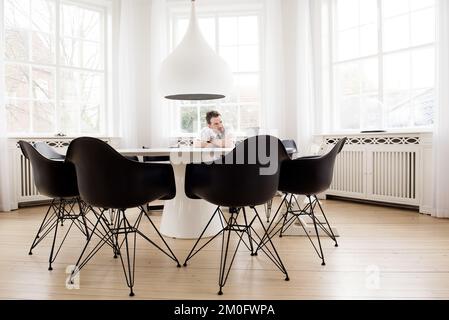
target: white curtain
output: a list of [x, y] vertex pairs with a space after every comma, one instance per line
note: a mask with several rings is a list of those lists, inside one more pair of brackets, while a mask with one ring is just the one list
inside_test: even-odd
[[119, 100], [123, 140], [123, 147], [131, 148], [168, 146], [168, 132], [169, 124], [167, 103], [160, 98], [157, 82], [159, 67], [166, 53], [166, 34], [167, 20], [165, 0], [121, 0], [119, 48]]
[[285, 130], [285, 123], [284, 113], [285, 107], [284, 98], [285, 90], [283, 36], [282, 1], [276, 0], [265, 0], [264, 6], [265, 18], [265, 24], [263, 32], [264, 36], [263, 42], [264, 44], [264, 59], [263, 63], [264, 67], [262, 95], [261, 121], [262, 129], [268, 133], [280, 137], [284, 137], [286, 133]]
[[437, 69], [438, 75], [437, 79], [438, 87], [437, 93], [438, 101], [438, 109], [435, 123], [433, 148], [434, 150], [434, 205], [433, 216], [440, 218], [449, 218], [449, 165], [448, 161], [449, 157], [449, 67], [449, 1], [445, 0], [438, 0], [438, 35], [437, 48], [438, 62]]
[[[3, 42], [4, 44], [3, 33], [3, 20], [1, 20], [0, 31], [0, 211], [10, 211], [17, 208], [17, 205], [12, 202], [12, 194], [11, 181], [8, 157], [8, 151], [6, 133], [6, 123], [5, 102], [4, 98], [5, 94], [4, 73], [4, 49]], [[0, 1], [0, 14], [3, 19], [3, 1]]]
[[285, 50], [284, 54], [286, 67], [285, 71], [285, 95], [286, 99], [285, 118], [285, 138], [295, 139], [299, 148], [299, 155], [305, 155], [310, 154], [310, 150], [315, 129], [315, 111], [317, 107], [315, 96], [318, 88], [315, 84], [316, 80], [314, 76], [319, 60], [315, 60], [316, 50], [318, 41], [314, 38], [320, 36], [318, 31], [314, 32], [313, 28], [315, 23], [314, 19], [320, 20], [318, 5], [320, 1], [314, 0], [282, 0], [283, 5], [284, 45]]
[[166, 0], [153, 0], [151, 8], [150, 25], [150, 46], [151, 50], [150, 59], [150, 69], [149, 90], [151, 95], [150, 100], [151, 111], [150, 116], [150, 147], [169, 147], [170, 123], [170, 119], [169, 104], [161, 95], [159, 91], [159, 74], [162, 63], [168, 54], [168, 32], [167, 28], [168, 24], [167, 7]]
[[296, 117], [297, 129], [296, 133], [300, 156], [309, 154], [311, 146], [314, 131], [315, 105], [314, 67], [314, 44], [312, 36], [312, 21], [311, 16], [312, 12], [311, 3], [314, 0], [298, 0], [298, 5], [297, 12], [298, 16], [297, 21], [297, 66], [296, 70], [297, 74], [297, 100]]

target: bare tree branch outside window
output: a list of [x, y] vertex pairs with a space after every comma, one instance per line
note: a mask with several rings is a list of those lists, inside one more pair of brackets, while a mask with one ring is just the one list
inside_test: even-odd
[[[5, 0], [4, 20], [6, 69], [5, 78], [7, 93], [7, 124], [9, 133], [31, 134], [38, 133], [53, 135], [60, 132], [67, 134], [101, 134], [102, 122], [106, 118], [101, 116], [105, 111], [105, 70], [102, 56], [105, 51], [105, 30], [101, 27], [105, 18], [105, 9], [73, 3], [69, 4], [59, 0]], [[60, 21], [56, 21], [58, 9]], [[59, 56], [55, 55], [59, 50]]]

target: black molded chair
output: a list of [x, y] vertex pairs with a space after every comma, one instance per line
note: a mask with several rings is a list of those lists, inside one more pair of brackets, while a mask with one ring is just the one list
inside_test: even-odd
[[[144, 156], [143, 159], [144, 162], [166, 162], [170, 161], [170, 156], [168, 155], [162, 155], [157, 156]], [[142, 149], [148, 149], [148, 147], [144, 146], [143, 145]]]
[[293, 140], [282, 140], [282, 144], [283, 144], [287, 152], [287, 153], [292, 160], [294, 156], [298, 151], [298, 149], [295, 141]]
[[[295, 154], [298, 152], [297, 146], [295, 141], [290, 139], [291, 140], [282, 140], [282, 143], [289, 158], [293, 159]], [[265, 212], [267, 220], [267, 223], [271, 222], [269, 220], [271, 215], [273, 199], [272, 199], [265, 204]]]
[[[330, 187], [333, 176], [333, 170], [336, 158], [343, 148], [347, 138], [342, 138], [326, 155], [299, 158], [292, 160], [283, 162], [280, 175], [279, 190], [285, 193], [281, 203], [268, 229], [267, 237], [259, 244], [258, 249], [264, 246], [268, 238], [280, 231], [280, 237], [296, 221], [298, 221], [318, 255], [322, 261], [322, 265], [326, 265], [320, 239], [318, 227], [335, 242], [335, 246], [338, 247], [338, 243], [326, 216], [316, 195], [325, 191]], [[300, 218], [302, 216], [309, 216], [313, 222], [318, 244], [318, 249], [310, 236]], [[302, 208], [294, 195], [305, 195], [308, 199], [308, 203]], [[287, 209], [283, 216], [283, 219], [279, 219], [273, 227], [277, 215], [285, 203]], [[317, 205], [325, 220], [321, 221], [316, 217], [315, 212]], [[293, 200], [297, 204], [298, 210], [293, 210]], [[281, 224], [280, 230], [277, 226]]]
[[[95, 209], [91, 209], [97, 217], [97, 221], [94, 230], [102, 223], [108, 230], [107, 235], [101, 239], [91, 252], [83, 259], [84, 254], [92, 237], [90, 237], [77, 262], [75, 270], [72, 274], [71, 279], [89, 261], [104, 244], [108, 238], [112, 240], [116, 254], [120, 256], [127, 284], [130, 289], [130, 296], [134, 296], [133, 288], [134, 284], [136, 239], [137, 233], [174, 261], [180, 266], [178, 260], [142, 206], [149, 202], [159, 199], [166, 200], [174, 198], [176, 193], [173, 169], [170, 164], [154, 164], [138, 162], [127, 159], [106, 143], [95, 138], [83, 137], [72, 141], [67, 152], [67, 159], [75, 165], [79, 189], [81, 197], [90, 207], [102, 208], [99, 212]], [[139, 230], [143, 215], [147, 218], [168, 251], [163, 249]], [[131, 223], [126, 213], [126, 209], [138, 207], [140, 211], [135, 221]], [[116, 213], [113, 225], [105, 224], [106, 218], [104, 214], [109, 209], [114, 209]]]
[[[164, 155], [160, 156], [144, 156], [143, 158], [143, 162], [169, 162], [170, 160], [170, 156], [168, 155]], [[150, 212], [154, 210], [163, 210], [164, 206], [162, 205], [153, 205], [147, 204], [147, 211]], [[143, 146], [142, 148], [144, 149], [148, 149], [147, 147]]]
[[[45, 239], [48, 234], [54, 230], [52, 245], [49, 258], [49, 270], [53, 270], [52, 265], [71, 229], [75, 225], [88, 239], [89, 235], [88, 220], [85, 216], [87, 211], [83, 202], [80, 200], [77, 183], [75, 169], [72, 164], [59, 160], [57, 161], [49, 159], [45, 156], [54, 156], [59, 155], [47, 145], [39, 144], [39, 153], [30, 143], [23, 141], [19, 141], [19, 145], [24, 155], [31, 163], [33, 170], [35, 184], [40, 194], [49, 197], [53, 199], [49, 207], [31, 246], [29, 253], [31, 255], [34, 248]], [[55, 253], [55, 248], [59, 223], [63, 226], [65, 220], [72, 221]], [[79, 212], [75, 212], [75, 205], [78, 205]]]
[[[219, 277], [219, 295], [223, 294], [222, 290], [227, 280], [236, 253], [242, 241], [253, 256], [255, 254], [253, 242], [257, 243], [261, 238], [253, 227], [253, 223], [258, 219], [265, 234], [266, 230], [255, 206], [264, 204], [274, 196], [278, 189], [279, 175], [281, 162], [285, 160], [286, 154], [281, 142], [276, 138], [269, 136], [256, 136], [248, 139], [241, 143], [231, 152], [213, 163], [188, 164], [186, 169], [185, 186], [186, 195], [193, 199], [203, 199], [217, 206], [217, 208], [185, 260], [184, 266], [187, 266], [187, 262], [209, 243], [222, 233], [223, 237]], [[222, 223], [222, 229], [197, 250], [196, 249], [209, 225], [217, 215]], [[266, 247], [262, 249], [281, 271], [285, 276], [285, 280], [289, 280], [288, 274], [274, 245], [269, 238], [270, 248]], [[239, 239], [234, 252], [229, 258], [230, 242], [230, 236], [232, 232], [238, 233]], [[234, 207], [239, 209], [234, 212], [230, 212], [230, 216], [227, 220], [220, 207]], [[247, 215], [245, 207], [249, 207], [254, 210], [255, 215], [252, 219]], [[245, 233], [248, 239], [244, 241]]]
[[170, 156], [144, 156], [143, 159], [144, 162], [165, 162], [170, 161]]
[[65, 155], [63, 155], [57, 152], [45, 142], [38, 142], [34, 143], [34, 148], [42, 155], [48, 159], [55, 160], [63, 160], [65, 159]]

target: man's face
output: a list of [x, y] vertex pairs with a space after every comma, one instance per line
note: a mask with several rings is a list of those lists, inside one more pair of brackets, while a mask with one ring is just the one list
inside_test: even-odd
[[224, 130], [224, 128], [222, 120], [220, 116], [212, 118], [211, 119], [209, 126], [208, 124], [209, 128], [210, 128], [218, 132], [223, 132]]

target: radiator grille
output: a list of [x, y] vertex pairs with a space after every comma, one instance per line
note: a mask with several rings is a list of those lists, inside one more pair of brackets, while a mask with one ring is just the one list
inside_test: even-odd
[[416, 199], [416, 167], [417, 161], [415, 152], [407, 152], [379, 151], [377, 152], [373, 152], [373, 194], [379, 196], [400, 198], [407, 199]]
[[35, 186], [34, 181], [33, 174], [30, 161], [25, 158], [22, 154], [19, 155], [20, 159], [20, 182], [21, 194], [20, 192], [21, 197], [29, 197], [38, 196], [39, 194]]
[[337, 158], [334, 169], [333, 180], [330, 189], [333, 190], [343, 191], [353, 193], [364, 193], [364, 181], [363, 177], [364, 169], [364, 151], [342, 151]]

